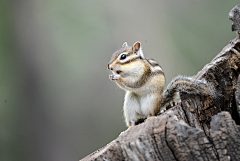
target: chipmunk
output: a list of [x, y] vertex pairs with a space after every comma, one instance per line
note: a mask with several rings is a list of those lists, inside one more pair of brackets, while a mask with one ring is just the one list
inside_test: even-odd
[[108, 69], [112, 71], [113, 75], [109, 75], [109, 79], [117, 84], [121, 88], [126, 91], [124, 102], [124, 113], [126, 125], [129, 127], [133, 126], [137, 123], [139, 119], [150, 117], [157, 115], [159, 112], [163, 110], [165, 105], [173, 100], [178, 92], [184, 92], [195, 95], [200, 94], [206, 96], [210, 96], [214, 98], [216, 95], [215, 88], [204, 80], [196, 80], [189, 77], [179, 76], [173, 79], [168, 86], [164, 92], [163, 90], [165, 83], [165, 77], [162, 69], [160, 65], [153, 59], [149, 58], [145, 58], [141, 47], [141, 43], [137, 42], [131, 47], [125, 42], [122, 46], [122, 48], [113, 53], [110, 61], [108, 64]]

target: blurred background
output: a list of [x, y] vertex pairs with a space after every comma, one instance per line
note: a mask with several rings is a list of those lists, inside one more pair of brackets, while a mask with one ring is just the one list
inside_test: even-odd
[[95, 151], [113, 140], [126, 128], [123, 117], [122, 108], [124, 92], [108, 79], [110, 72], [106, 69], [112, 53], [120, 48], [126, 40], [130, 46], [137, 41], [141, 42], [145, 56], [157, 60], [165, 72], [167, 83], [174, 77], [178, 75], [194, 75], [213, 59], [231, 39], [235, 38], [235, 32], [231, 32], [231, 22], [228, 18], [228, 13], [235, 5], [239, 4], [239, 0], [225, 1], [190, 0], [148, 1], [139, 0], [121, 1], [105, 0], [101, 1], [59, 0], [38, 1], [34, 0], [0, 0], [0, 111], [0, 161], [7, 161], [19, 160], [23, 161], [67, 161], [76, 161]]

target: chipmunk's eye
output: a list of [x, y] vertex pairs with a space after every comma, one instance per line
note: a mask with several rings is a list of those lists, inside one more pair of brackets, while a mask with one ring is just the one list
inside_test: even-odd
[[126, 58], [126, 54], [122, 54], [120, 58], [122, 60], [124, 60]]

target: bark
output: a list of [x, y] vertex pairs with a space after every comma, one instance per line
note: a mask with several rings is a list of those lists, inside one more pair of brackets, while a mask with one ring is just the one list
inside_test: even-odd
[[237, 32], [236, 38], [230, 41], [228, 45], [208, 64], [199, 72], [193, 78], [201, 80], [204, 79], [215, 86], [218, 94], [217, 99], [201, 96], [194, 96], [184, 93], [180, 93], [181, 102], [165, 111], [165, 112], [138, 125], [133, 127], [129, 130], [121, 133], [116, 139], [104, 147], [82, 159], [82, 161], [89, 160], [158, 160], [162, 161], [183, 160], [189, 161], [190, 160], [225, 160], [240, 160], [240, 79], [239, 75], [240, 71], [240, 41], [239, 28], [240, 6], [237, 6], [229, 12], [229, 17], [233, 22], [232, 29]]

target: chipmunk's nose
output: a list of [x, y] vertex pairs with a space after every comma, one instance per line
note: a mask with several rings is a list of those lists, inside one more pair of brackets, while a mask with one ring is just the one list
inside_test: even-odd
[[111, 65], [108, 64], [108, 68], [109, 70], [113, 70], [113, 68], [109, 66]]

